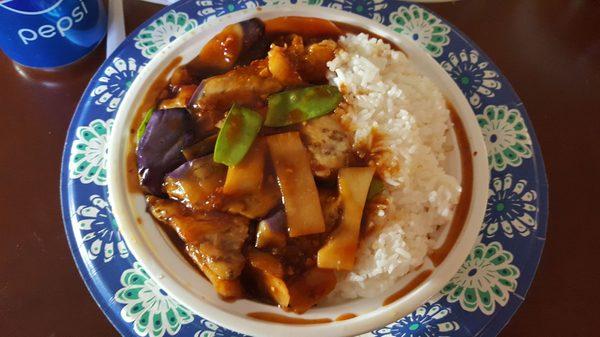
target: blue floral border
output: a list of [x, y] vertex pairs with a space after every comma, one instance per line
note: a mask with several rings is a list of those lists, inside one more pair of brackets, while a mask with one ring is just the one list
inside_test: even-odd
[[[531, 233], [526, 236], [515, 234], [510, 239], [502, 227], [491, 235], [482, 234], [481, 245], [489, 249], [499, 243], [502, 250], [513, 258], [509, 263], [520, 272], [508, 281], [508, 298], [505, 304], [499, 296], [491, 313], [479, 308], [471, 309], [464, 295], [444, 295], [397, 322], [373, 332], [374, 336], [420, 336], [423, 331], [439, 336], [496, 336], [516, 311], [524, 299], [533, 279], [545, 242], [548, 207], [547, 181], [541, 151], [525, 108], [508, 81], [484, 53], [458, 29], [435, 14], [417, 5], [398, 1], [299, 0], [295, 1], [201, 1], [185, 0], [162, 10], [135, 30], [130, 36], [100, 68], [91, 80], [82, 97], [69, 127], [62, 161], [60, 190], [64, 223], [69, 244], [81, 276], [92, 295], [113, 325], [124, 336], [238, 336], [238, 334], [221, 328], [195, 315], [192, 322], [181, 319], [178, 327], [155, 332], [144, 330], [140, 320], [124, 312], [126, 307], [114, 300], [118, 290], [137, 285], [120, 277], [134, 270], [135, 258], [123, 250], [110, 210], [102, 201], [107, 199], [107, 191], [99, 163], [77, 155], [78, 151], [97, 151], [106, 138], [105, 129], [111, 127], [105, 122], [114, 117], [115, 106], [140, 67], [148, 61], [151, 50], [141, 51], [142, 42], [135, 40], [145, 28], [157, 24], [157, 20], [188, 23], [172, 32], [199, 24], [212, 15], [221, 15], [251, 6], [268, 4], [305, 3], [339, 8], [366, 16], [388, 25], [420, 42], [441, 63], [446, 62], [451, 73], [473, 106], [476, 115], [483, 116], [486, 108], [492, 106], [498, 111], [510, 111], [522, 117], [529, 140], [524, 140], [525, 152], [517, 155], [520, 165], [510, 164], [499, 170], [492, 169], [491, 181], [511, 177], [506, 185], [513, 189], [506, 193], [515, 205], [532, 204], [535, 210], [517, 212], [514, 218], [502, 218], [498, 205], [494, 205], [490, 218], [504, 219], [511, 227], [518, 215], [525, 225], [530, 214], [537, 227], [523, 227]], [[430, 30], [416, 30], [415, 19], [427, 23]], [[526, 181], [525, 189], [515, 189], [514, 185], [521, 181]], [[119, 73], [119, 83], [110, 83], [115, 72]], [[472, 83], [481, 83], [475, 91]]]

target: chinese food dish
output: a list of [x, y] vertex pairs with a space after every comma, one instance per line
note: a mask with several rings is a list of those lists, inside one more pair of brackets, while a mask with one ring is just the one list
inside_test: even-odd
[[437, 87], [413, 67], [405, 55], [382, 40], [349, 27], [321, 19], [285, 17], [264, 21], [253, 19], [231, 25], [210, 40], [194, 60], [177, 68], [138, 121], [134, 134], [137, 181], [146, 195], [147, 209], [166, 230], [176, 234], [174, 241], [212, 284], [222, 299], [249, 298], [278, 305], [285, 310], [301, 313], [321, 302], [381, 295], [406, 274], [420, 266], [432, 250], [436, 238], [450, 223], [462, 189], [457, 180], [444, 171], [443, 164], [448, 148], [448, 133], [452, 127], [449, 108]]

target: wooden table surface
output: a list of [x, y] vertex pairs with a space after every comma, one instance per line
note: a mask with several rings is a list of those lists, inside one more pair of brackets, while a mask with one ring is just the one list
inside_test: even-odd
[[[597, 217], [600, 198], [600, 42], [600, 0], [464, 0], [454, 3], [427, 5], [462, 30], [489, 55], [509, 79], [526, 106], [542, 147], [549, 178], [550, 194], [550, 213], [546, 245], [539, 269], [526, 301], [500, 336], [599, 336], [596, 306], [600, 301], [600, 275], [597, 259], [600, 255], [600, 222]], [[23, 76], [4, 55], [0, 54], [0, 125], [4, 126], [0, 136], [0, 215], [0, 335], [8, 337], [106, 337], [118, 335], [88, 293], [77, 271], [67, 244], [60, 213], [59, 194], [59, 170], [65, 135], [73, 112], [84, 87], [104, 58], [103, 45], [75, 69], [50, 76]], [[139, 1], [125, 0], [125, 9], [128, 32], [144, 21], [161, 7]]]

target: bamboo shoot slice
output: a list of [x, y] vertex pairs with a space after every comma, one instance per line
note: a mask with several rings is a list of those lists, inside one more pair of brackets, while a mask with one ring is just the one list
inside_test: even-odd
[[337, 281], [335, 274], [333, 270], [316, 268], [313, 268], [308, 270], [290, 283], [288, 288], [290, 296], [290, 301], [289, 305], [292, 311], [298, 314], [302, 314], [316, 304], [331, 292], [335, 288]]
[[282, 264], [277, 258], [270, 254], [254, 249], [249, 250], [247, 255], [252, 277], [261, 291], [273, 299], [280, 307], [285, 308], [289, 307], [290, 297], [289, 290], [283, 279], [284, 273]]
[[318, 192], [311, 170], [309, 155], [301, 140], [298, 132], [288, 132], [274, 135], [267, 137], [267, 142], [280, 187], [286, 214], [289, 237], [296, 237], [311, 234], [322, 233], [326, 229], [320, 204]]
[[261, 188], [264, 173], [264, 169], [266, 149], [266, 145], [262, 139], [257, 139], [252, 146], [249, 151], [241, 162], [234, 166], [229, 167], [227, 173], [225, 183], [223, 189], [223, 193], [230, 195], [236, 195], [259, 192]]
[[367, 196], [372, 178], [375, 170], [370, 167], [353, 167], [339, 169], [338, 180], [339, 191], [343, 207], [343, 213], [341, 221], [339, 225], [334, 231], [325, 245], [318, 251], [317, 260], [317, 264], [319, 268], [326, 268], [340, 270], [351, 270], [354, 265], [356, 252], [360, 230], [362, 215]]

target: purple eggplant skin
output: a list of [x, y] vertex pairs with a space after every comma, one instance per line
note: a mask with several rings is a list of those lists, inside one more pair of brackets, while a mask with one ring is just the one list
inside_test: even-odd
[[251, 19], [239, 22], [239, 25], [241, 25], [243, 33], [242, 48], [247, 49], [253, 47], [255, 43], [261, 40], [265, 40], [265, 25], [260, 19], [256, 18]]
[[190, 208], [200, 210], [210, 210], [214, 208], [214, 194], [217, 189], [223, 186], [227, 172], [227, 167], [221, 164], [215, 163], [211, 155], [206, 156], [194, 159], [183, 164], [165, 176], [163, 187], [165, 191], [171, 199], [177, 200], [183, 203]]
[[265, 34], [265, 25], [260, 19], [255, 18], [247, 20], [238, 23], [242, 28], [243, 35], [242, 42], [242, 49], [236, 65], [247, 65], [252, 61], [257, 59], [266, 57], [269, 47], [269, 42]]
[[182, 153], [183, 148], [190, 145], [194, 140], [194, 122], [192, 117], [186, 109], [181, 108], [156, 110], [149, 121], [145, 131], [137, 146], [136, 153], [140, 182], [145, 191], [154, 195], [160, 196], [164, 196], [164, 192], [162, 186], [165, 175], [187, 161]]
[[259, 222], [257, 229], [255, 248], [272, 248], [285, 247], [287, 236], [286, 215], [283, 209], [279, 208], [268, 216]]

